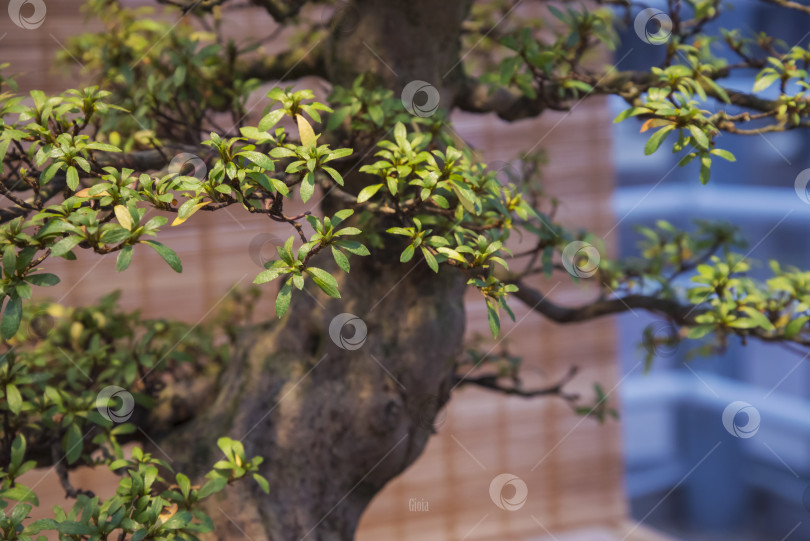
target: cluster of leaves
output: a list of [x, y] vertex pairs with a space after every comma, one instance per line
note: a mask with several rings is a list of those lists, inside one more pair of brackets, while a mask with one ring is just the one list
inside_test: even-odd
[[199, 142], [199, 134], [217, 127], [212, 112], [229, 112], [235, 126], [241, 126], [240, 121], [246, 116], [246, 101], [250, 93], [258, 87], [259, 81], [244, 75], [235, 65], [240, 55], [249, 52], [250, 46], [240, 50], [232, 41], [224, 45], [216, 41], [223, 22], [221, 15], [212, 17], [210, 30], [201, 31], [186, 22], [174, 21], [176, 11], [172, 10], [164, 17], [156, 17], [152, 6], [132, 8], [123, 7], [115, 0], [89, 0], [83, 7], [88, 17], [96, 18], [105, 26], [106, 32], [83, 34], [70, 38], [58, 58], [62, 66], [73, 66], [76, 60], [87, 70], [97, 73], [105, 88], [113, 93], [113, 101], [127, 111], [106, 117], [101, 129], [111, 141], [127, 150], [149, 145], [152, 137]]
[[386, 228], [387, 233], [404, 239], [400, 260], [408, 263], [418, 254], [434, 272], [438, 273], [442, 263], [462, 270], [469, 275], [468, 284], [480, 290], [486, 299], [493, 334], [497, 335], [500, 326], [499, 313], [501, 307], [513, 316], [506, 303], [507, 294], [516, 290], [515, 286], [501, 282], [495, 275], [494, 265], [509, 267], [503, 255], [511, 254], [504, 244], [517, 223], [537, 213], [514, 185], [501, 185], [495, 172], [478, 163], [469, 148], [458, 149], [453, 146], [430, 150], [434, 140], [433, 133], [420, 131], [418, 124], [410, 133], [402, 122], [394, 125], [392, 140], [386, 139], [378, 143], [380, 150], [374, 155], [379, 159], [359, 169], [377, 178], [358, 193], [356, 201], [360, 208], [394, 217], [401, 225]]
[[[251, 476], [267, 491], [267, 482], [256, 473], [261, 458], [246, 459], [240, 443], [224, 438], [218, 442], [226, 458], [212, 466], [206, 485], [192, 487], [187, 477], [181, 473], [174, 475], [175, 484], [164, 479], [162, 472], [171, 472], [170, 466], [135, 447], [129, 458], [122, 444], [136, 435], [137, 425], [103, 413], [127, 405], [99, 398], [99, 391], [111, 385], [132, 396], [138, 411], [121, 412], [138, 418], [155, 405], [155, 397], [166, 375], [179, 370], [199, 372], [226, 362], [228, 345], [214, 343], [212, 328], [175, 322], [142, 319], [138, 313], [123, 312], [117, 305], [118, 294], [111, 294], [92, 307], [70, 308], [54, 303], [26, 304], [21, 328], [8, 342], [8, 349], [0, 358], [0, 409], [3, 421], [0, 427], [0, 528], [5, 539], [32, 540], [42, 531], [56, 530], [64, 540], [132, 534], [130, 539], [195, 539], [198, 534], [211, 530], [211, 520], [199, 508], [199, 502], [241, 478]], [[105, 502], [75, 490], [76, 504], [68, 511], [56, 508], [54, 518], [24, 523], [37, 502], [36, 486], [28, 487], [19, 480], [28, 470], [51, 463], [67, 480], [67, 469], [82, 464], [106, 468], [122, 476], [116, 494]], [[68, 481], [64, 489], [71, 491]]]
[[[319, 111], [332, 111], [327, 106], [313, 101], [311, 91], [290, 92], [275, 87], [267, 96], [281, 107], [268, 112], [257, 127], [242, 127], [242, 137], [223, 138], [214, 132], [203, 144], [211, 149], [205, 159], [214, 163], [208, 172], [189, 177], [182, 166], [165, 171], [167, 157], [161, 152], [151, 170], [138, 173], [130, 168], [104, 164], [115, 163], [118, 148], [79, 133], [92, 124], [98, 128], [110, 111], [119, 109], [106, 101], [110, 93], [93, 87], [52, 97], [36, 91], [31, 93], [33, 105], [24, 105], [21, 97], [8, 92], [0, 95], [3, 122], [0, 126], [0, 159], [8, 174], [1, 191], [16, 204], [14, 218], [6, 221], [0, 234], [4, 275], [0, 283], [7, 301], [0, 330], [6, 339], [12, 337], [19, 325], [22, 300], [31, 297], [31, 285], [53, 286], [59, 278], [37, 270], [48, 257], [75, 258], [74, 248], [87, 248], [101, 254], [118, 252], [117, 267], [120, 272], [130, 266], [134, 245], [149, 245], [178, 273], [183, 267], [174, 250], [146, 237], [155, 235], [169, 221], [164, 214], [145, 219], [150, 209], [177, 214], [172, 225], [180, 225], [201, 209], [213, 210], [237, 203], [249, 212], [267, 214], [271, 219], [298, 224], [283, 213], [284, 198], [292, 198], [295, 185], [304, 203], [312, 197], [317, 182], [344, 184], [341, 176], [331, 163], [346, 158], [353, 151], [317, 144], [318, 137], [303, 113], [319, 123]], [[311, 256], [327, 245], [339, 246], [356, 254], [367, 255], [367, 250], [352, 243], [336, 244], [334, 237], [359, 234], [359, 230], [345, 228], [334, 235], [325, 229], [314, 244], [306, 244], [305, 253]], [[330, 294], [337, 295], [335, 280], [316, 269], [307, 273]], [[286, 115], [295, 119], [301, 143], [291, 140], [282, 126], [271, 130]], [[62, 192], [65, 200], [51, 205], [49, 199]], [[203, 162], [202, 158], [190, 156], [189, 163]], [[331, 225], [347, 217], [343, 215], [333, 218]], [[307, 256], [299, 270], [306, 270]]]
[[[229, 438], [220, 438], [217, 443], [224, 455], [204, 477], [208, 480], [202, 485], [193, 485], [186, 475], [174, 472], [168, 464], [137, 447], [133, 448], [131, 458], [120, 458], [106, 465], [121, 476], [115, 495], [102, 501], [96, 496], [79, 494], [72, 508], [67, 510], [58, 505], [54, 507], [54, 517], [25, 522], [38, 500], [33, 491], [15, 481], [20, 475], [36, 466], [34, 460], [24, 462], [26, 450], [26, 439], [19, 434], [13, 442], [10, 462], [3, 474], [4, 485], [12, 487], [1, 491], [0, 508], [0, 528], [4, 539], [19, 541], [47, 540], [42, 532], [55, 531], [63, 540], [102, 539], [112, 536], [133, 541], [149, 540], [200, 540], [200, 535], [213, 531], [213, 520], [201, 509], [200, 504], [232, 483], [252, 475], [264, 491], [269, 493], [269, 486], [266, 480], [256, 472], [262, 461], [260, 457], [246, 458], [242, 444]], [[9, 501], [19, 501], [9, 511]]]
[[636, 293], [680, 303], [684, 308], [682, 313], [670, 318], [671, 336], [644, 336], [645, 348], [648, 352], [647, 365], [651, 362], [658, 345], [654, 340], [678, 341], [682, 338], [701, 339], [711, 333], [714, 344], [711, 350], [722, 350], [726, 345], [729, 336], [737, 336], [744, 342], [751, 337], [766, 341], [791, 342], [802, 345], [810, 344], [807, 323], [810, 319], [810, 273], [793, 267], [783, 269], [777, 261], [770, 261], [772, 276], [764, 280], [751, 277], [751, 271], [757, 262], [733, 251], [734, 248], [745, 248], [745, 244], [736, 229], [730, 225], [698, 221], [696, 230], [690, 232], [678, 229], [664, 221], [657, 221], [655, 228], [643, 226], [637, 228], [643, 239], [639, 244], [642, 258], [618, 262], [607, 260], [600, 264], [600, 280], [611, 291], [625, 295]]
[[563, 11], [549, 4], [548, 11], [560, 22], [552, 27], [554, 39], [549, 42], [537, 37], [533, 28], [525, 26], [506, 33], [498, 41], [513, 54], [507, 54], [500, 62], [497, 78], [490, 76], [484, 78], [492, 85], [498, 87], [515, 87], [524, 95], [534, 100], [543, 93], [549, 82], [555, 82], [555, 96], [543, 96], [562, 103], [568, 100], [577, 99], [593, 91], [593, 86], [576, 73], [585, 57], [599, 46], [604, 46], [611, 50], [615, 49], [617, 42], [612, 13], [609, 9], [577, 10], [570, 7]]

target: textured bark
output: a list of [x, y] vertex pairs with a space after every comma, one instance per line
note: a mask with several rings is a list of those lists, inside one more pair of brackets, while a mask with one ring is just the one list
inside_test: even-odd
[[[353, 257], [351, 274], [337, 273], [343, 299], [330, 299], [315, 289], [294, 293], [292, 308], [284, 320], [246, 335], [222, 376], [209, 408], [185, 426], [174, 430], [160, 444], [185, 469], [203, 473], [220, 457], [214, 441], [223, 434], [242, 440], [249, 456], [265, 456], [261, 472], [270, 482], [271, 495], [264, 495], [252, 480], [236, 484], [207, 508], [216, 523], [216, 539], [288, 540], [351, 541], [360, 516], [376, 493], [417, 459], [433, 430], [435, 415], [447, 400], [453, 383], [454, 366], [462, 347], [465, 316], [463, 305], [464, 277], [452, 268], [435, 275], [419, 257], [409, 264], [399, 263], [401, 247], [393, 237], [390, 246], [365, 258]], [[359, 0], [342, 15], [357, 18], [335, 26], [326, 62], [333, 82], [350, 83], [359, 72], [371, 72], [396, 92], [413, 79], [425, 80], [440, 89], [444, 104], [453, 104], [459, 78], [442, 76], [459, 60], [459, 30], [470, 1], [384, 0]], [[355, 314], [367, 324], [367, 339], [360, 349], [343, 349], [328, 333], [334, 316], [344, 313]], [[329, 268], [323, 258], [314, 265]], [[396, 75], [374, 56], [379, 55]], [[274, 307], [266, 306], [268, 318]]]
[[[219, 458], [213, 440], [224, 434], [243, 440], [248, 454], [265, 456], [262, 473], [270, 481], [271, 495], [265, 496], [252, 481], [236, 484], [208, 508], [217, 523], [216, 539], [239, 539], [243, 531], [253, 540], [351, 540], [362, 511], [385, 483], [400, 473], [419, 456], [433, 430], [433, 419], [449, 397], [455, 360], [460, 352], [464, 330], [463, 281], [456, 271], [442, 272], [438, 277], [423, 264], [405, 265], [355, 257], [351, 274], [342, 281], [343, 300], [330, 299], [321, 294], [297, 294], [288, 318], [269, 330], [248, 334], [221, 378], [219, 393], [209, 410], [166, 442], [170, 455], [186, 456], [192, 468], [207, 469]], [[357, 314], [367, 325], [367, 339], [358, 350], [341, 349], [328, 334], [332, 318], [343, 313]], [[350, 338], [354, 330], [349, 324], [345, 330]]]

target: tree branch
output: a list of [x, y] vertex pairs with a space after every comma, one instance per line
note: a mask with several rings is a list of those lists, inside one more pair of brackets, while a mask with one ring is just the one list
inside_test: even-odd
[[696, 317], [704, 311], [691, 306], [684, 305], [672, 300], [643, 295], [628, 295], [620, 298], [601, 300], [577, 307], [566, 307], [558, 305], [550, 300], [540, 291], [519, 281], [514, 283], [520, 288], [513, 295], [535, 311], [558, 323], [572, 323], [585, 321], [608, 315], [639, 309], [666, 316], [679, 325], [696, 325]]
[[499, 377], [493, 373], [475, 377], [463, 377], [456, 376], [456, 386], [471, 384], [508, 395], [519, 396], [525, 398], [532, 398], [540, 396], [558, 396], [570, 402], [574, 402], [579, 399], [579, 394], [564, 393], [564, 387], [575, 377], [579, 369], [575, 366], [569, 369], [568, 373], [564, 376], [556, 383], [548, 387], [532, 390], [524, 390], [515, 386], [504, 386], [498, 383]]

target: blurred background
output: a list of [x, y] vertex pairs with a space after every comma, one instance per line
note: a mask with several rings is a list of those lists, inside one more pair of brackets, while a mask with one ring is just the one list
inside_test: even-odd
[[[568, 389], [592, 401], [594, 383], [601, 384], [621, 418], [602, 423], [575, 415], [568, 403], [556, 398], [522, 399], [461, 387], [437, 422], [437, 434], [416, 464], [384, 490], [364, 516], [358, 540], [471, 540], [620, 541], [673, 539], [694, 540], [810, 540], [810, 401], [810, 376], [805, 353], [774, 346], [730, 343], [725, 355], [691, 358], [695, 342], [659, 349], [651, 372], [644, 374], [645, 350], [638, 345], [645, 327], [666, 335], [670, 330], [640, 311], [569, 327], [552, 323], [514, 303], [516, 323], [505, 321], [500, 343], [482, 342], [486, 349], [522, 357], [524, 386], [530, 389], [558, 381], [573, 365], [580, 371]], [[810, 268], [809, 208], [793, 189], [797, 174], [810, 166], [809, 133], [797, 132], [745, 138], [724, 136], [723, 145], [738, 157], [737, 164], [716, 163], [710, 186], [700, 186], [695, 168], [675, 168], [679, 158], [663, 151], [645, 158], [638, 122], [611, 123], [624, 104], [596, 97], [582, 102], [569, 113], [546, 113], [539, 119], [507, 124], [491, 116], [453, 114], [454, 129], [495, 167], [506, 169], [521, 151], [544, 149], [550, 159], [543, 172], [545, 191], [561, 200], [559, 219], [566, 225], [587, 228], [603, 238], [611, 256], [634, 256], [639, 238], [633, 227], [663, 219], [685, 228], [693, 218], [729, 220], [743, 229], [751, 257]], [[195, 324], [213, 316], [233, 286], [246, 286], [288, 231], [259, 218], [228, 209], [217, 213], [199, 213], [182, 228], [166, 230], [161, 240], [179, 253], [186, 270], [178, 276], [151, 253], [140, 254], [126, 273], [115, 273], [115, 258], [82, 253], [77, 262], [48, 261], [64, 281], [49, 291], [51, 298], [70, 305], [89, 304], [115, 288], [122, 290], [122, 304], [149, 317], [178, 318]], [[54, 70], [53, 58], [72, 34], [101, 30], [79, 12], [80, 0], [49, 1], [46, 22], [36, 30], [19, 29], [0, 11], [0, 62], [10, 62], [23, 93], [35, 88], [56, 93], [88, 80], [78, 65]], [[736, 1], [724, 25], [770, 31], [806, 46], [810, 21], [791, 12], [779, 18], [763, 2]], [[530, 490], [525, 506], [514, 513], [497, 508], [489, 496], [490, 481], [504, 472], [521, 478]], [[655, 62], [663, 51], [638, 39], [630, 28], [623, 35], [624, 48], [614, 53], [620, 69], [643, 68]], [[533, 283], [563, 305], [588, 301], [589, 293], [569, 280], [540, 278]], [[247, 8], [231, 15], [240, 36], [260, 36], [273, 32], [273, 23], [262, 10]], [[488, 334], [485, 306], [474, 291], [467, 298], [469, 340]], [[63, 500], [60, 486], [52, 471], [33, 472], [50, 488], [40, 493], [43, 512]], [[109, 495], [109, 482], [86, 470], [72, 474], [73, 485]], [[755, 427], [752, 437], [735, 437], [723, 425], [723, 411], [737, 401], [754, 407], [731, 412], [734, 427]], [[329, 90], [316, 78], [279, 83], [316, 89], [321, 97]], [[272, 84], [256, 92], [255, 122], [261, 116], [263, 96]], [[732, 86], [750, 90], [754, 74], [734, 81]], [[272, 300], [264, 305], [267, 316], [272, 317]], [[121, 4], [150, 4], [139, 0]]]

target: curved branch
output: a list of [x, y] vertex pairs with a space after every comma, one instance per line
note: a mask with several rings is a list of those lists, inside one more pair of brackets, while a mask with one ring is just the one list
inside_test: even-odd
[[550, 300], [540, 291], [519, 281], [514, 283], [519, 287], [518, 291], [512, 294], [535, 311], [558, 323], [570, 323], [581, 322], [601, 317], [639, 309], [666, 316], [679, 325], [697, 325], [696, 318], [704, 311], [693, 306], [680, 304], [676, 301], [650, 296], [635, 294], [613, 299], [600, 300], [592, 303], [576, 307], [566, 307], [558, 305]]
[[[504, 120], [513, 121], [538, 116], [548, 109], [560, 111], [566, 111], [571, 108], [566, 99], [558, 97], [564, 89], [554, 80], [543, 80], [543, 92], [533, 99], [502, 87], [492, 91], [490, 86], [470, 77], [455, 100], [455, 105], [465, 111], [477, 113], [495, 113]], [[649, 72], [628, 70], [609, 73], [598, 78], [594, 76], [582, 76], [583, 80], [592, 86], [592, 90], [583, 97], [602, 95], [618, 95], [631, 104], [648, 90], [656, 86], [657, 77]], [[778, 105], [778, 101], [765, 99], [756, 95], [724, 88], [731, 104], [744, 108], [762, 112], [773, 112]], [[727, 67], [714, 72], [712, 80], [719, 80], [729, 76], [732, 70]], [[722, 97], [710, 85], [703, 85], [707, 95], [718, 100]]]
[[569, 370], [559, 381], [552, 385], [544, 388], [529, 390], [525, 390], [515, 386], [504, 386], [498, 383], [499, 376], [495, 374], [490, 374], [474, 377], [455, 376], [456, 383], [454, 388], [464, 385], [472, 384], [508, 395], [519, 396], [525, 398], [532, 398], [540, 396], [558, 396], [570, 402], [573, 402], [579, 399], [579, 395], [566, 393], [564, 387], [575, 377], [578, 372], [578, 367], [572, 366]]

